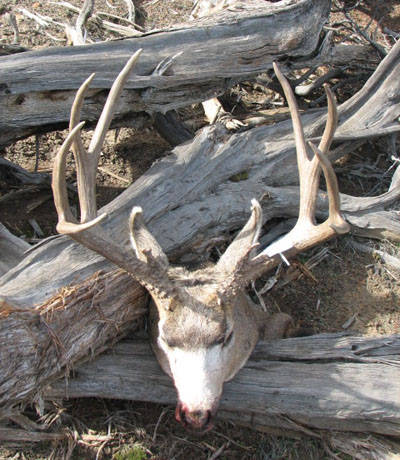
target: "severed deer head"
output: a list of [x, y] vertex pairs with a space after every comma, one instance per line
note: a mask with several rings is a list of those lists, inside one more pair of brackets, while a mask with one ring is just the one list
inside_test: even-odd
[[[115, 244], [111, 235], [104, 234], [98, 223], [106, 218], [105, 214], [97, 215], [95, 186], [97, 165], [103, 141], [112, 118], [115, 105], [129, 74], [140, 54], [140, 49], [131, 58], [114, 82], [88, 148], [84, 147], [80, 134], [83, 124], [79, 121], [82, 104], [93, 75], [84, 82], [78, 91], [71, 111], [70, 132], [56, 156], [53, 175], [54, 198], [59, 218], [57, 231], [68, 235], [130, 273], [148, 290], [152, 298], [150, 310], [150, 333], [153, 348], [162, 368], [173, 379], [178, 395], [176, 418], [186, 427], [202, 431], [211, 428], [222, 392], [224, 382], [232, 378], [244, 364], [260, 338], [278, 338], [286, 336], [292, 318], [284, 314], [268, 315], [251, 302], [245, 290], [248, 283], [279, 264], [282, 256], [289, 257], [350, 229], [341, 216], [337, 180], [330, 163], [326, 157], [338, 122], [335, 100], [329, 88], [325, 87], [328, 100], [328, 117], [324, 133], [318, 147], [310, 143], [306, 143], [295, 99], [289, 84], [275, 63], [275, 72], [284, 90], [290, 108], [295, 136], [300, 183], [300, 205], [298, 222], [289, 233], [258, 254], [257, 245], [262, 223], [262, 210], [256, 199], [252, 200], [251, 217], [214, 266], [193, 271], [171, 266], [163, 250], [145, 226], [141, 208], [134, 206], [127, 223], [132, 249], [129, 253]], [[69, 207], [65, 175], [66, 156], [71, 148], [75, 157], [81, 213], [80, 222], [75, 219]], [[329, 216], [325, 222], [317, 225], [314, 218], [315, 205], [321, 168], [326, 180], [329, 203]]]

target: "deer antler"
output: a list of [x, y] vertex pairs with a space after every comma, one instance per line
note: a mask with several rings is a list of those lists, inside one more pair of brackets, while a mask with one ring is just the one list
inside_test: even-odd
[[[174, 289], [167, 275], [167, 271], [169, 266], [167, 257], [145, 226], [141, 216], [142, 208], [136, 207], [132, 210], [130, 222], [131, 240], [133, 251], [129, 254], [104, 235], [103, 231], [97, 224], [107, 218], [106, 214], [97, 215], [96, 196], [96, 173], [102, 146], [114, 112], [116, 103], [122, 91], [123, 87], [139, 57], [142, 50], [138, 50], [129, 60], [113, 83], [87, 151], [79, 134], [85, 122], [80, 122], [80, 114], [84, 98], [91, 82], [94, 77], [94, 73], [82, 84], [77, 93], [71, 110], [70, 125], [70, 132], [61, 147], [55, 159], [53, 171], [53, 179], [52, 183], [54, 198], [59, 220], [57, 227], [58, 233], [67, 234], [80, 243], [98, 253], [125, 270], [130, 273], [151, 291], [163, 298], [162, 292], [171, 295]], [[74, 154], [77, 173], [78, 192], [81, 212], [81, 223], [77, 221], [73, 215], [69, 206], [65, 174], [66, 164], [66, 157], [71, 147]]]
[[[261, 207], [256, 200], [252, 200], [252, 214], [248, 222], [228, 248], [217, 264], [217, 269], [230, 272], [223, 290], [228, 294], [236, 290], [275, 266], [280, 262], [281, 257], [291, 257], [300, 252], [310, 248], [317, 244], [327, 240], [339, 233], [345, 233], [350, 230], [350, 226], [342, 217], [340, 213], [340, 200], [337, 179], [332, 167], [326, 155], [329, 150], [337, 124], [338, 117], [335, 99], [329, 87], [325, 84], [325, 89], [328, 102], [328, 113], [326, 126], [318, 148], [310, 142], [306, 143], [297, 104], [292, 89], [276, 63], [274, 63], [274, 70], [287, 98], [292, 119], [296, 148], [300, 187], [300, 197], [299, 216], [295, 227], [286, 235], [263, 250], [260, 254], [253, 256], [254, 248], [262, 221]], [[315, 221], [315, 208], [321, 167], [326, 180], [329, 205], [329, 215], [325, 222], [317, 225]]]

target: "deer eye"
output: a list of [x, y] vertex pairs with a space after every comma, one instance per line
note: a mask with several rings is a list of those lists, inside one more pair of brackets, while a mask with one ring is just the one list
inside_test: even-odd
[[224, 347], [228, 345], [232, 340], [233, 336], [233, 330], [231, 330], [224, 338], [223, 343], [222, 341], [222, 346]]
[[233, 330], [230, 330], [229, 332], [222, 335], [212, 344], [215, 345], [222, 345], [222, 347], [224, 347], [229, 344], [232, 339], [233, 334]]
[[177, 345], [177, 341], [172, 339], [166, 339], [165, 337], [161, 336], [159, 336], [159, 340], [165, 345], [169, 348], [175, 348]]

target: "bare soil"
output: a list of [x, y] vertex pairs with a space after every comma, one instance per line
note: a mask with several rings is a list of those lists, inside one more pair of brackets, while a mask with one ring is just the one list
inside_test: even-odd
[[[227, 423], [219, 423], [212, 432], [200, 438], [187, 433], [175, 422], [172, 408], [136, 402], [88, 399], [67, 401], [63, 405], [62, 414], [55, 423], [58, 428], [70, 430], [70, 441], [57, 444], [43, 443], [6, 444], [0, 447], [0, 459], [58, 459], [70, 455], [77, 459], [106, 458], [121, 459], [205, 459], [210, 458], [233, 459], [317, 459], [330, 458], [323, 445], [317, 441], [291, 440], [273, 437]], [[299, 325], [317, 332], [333, 332], [348, 329], [371, 335], [400, 333], [400, 275], [371, 256], [359, 253], [351, 247], [352, 235], [328, 243], [329, 255], [312, 272], [312, 276], [304, 275], [280, 289], [273, 289], [264, 299], [270, 310], [291, 313]], [[157, 159], [166, 154], [171, 146], [150, 128], [139, 132], [128, 128], [109, 132], [103, 152], [98, 177], [98, 198], [100, 206], [110, 201], [138, 177]], [[29, 221], [34, 218], [46, 236], [55, 234], [56, 215], [49, 188], [23, 187], [0, 176], [0, 219], [13, 233], [30, 241], [36, 241], [38, 236]], [[390, 184], [391, 153], [386, 138], [375, 142], [366, 144], [347, 160], [337, 164], [341, 191], [357, 195], [379, 194]], [[12, 43], [14, 33], [6, 20], [6, 11], [15, 11], [20, 33], [20, 44], [29, 48], [66, 45], [64, 30], [57, 26], [39, 27], [22, 13], [20, 8], [64, 22], [74, 23], [77, 15], [48, 2], [35, 2], [27, 0], [5, 0], [0, 7], [0, 43]], [[345, 1], [347, 7], [359, 5], [348, 13], [361, 28], [369, 26], [366, 30], [378, 43], [388, 46], [393, 42], [387, 32], [400, 33], [400, 6], [396, 0], [384, 2], [370, 0], [361, 2]], [[3, 152], [4, 157], [32, 172], [38, 160], [38, 170], [50, 173], [54, 154], [65, 137], [65, 131], [40, 136], [37, 149], [34, 137], [18, 142]], [[134, 0], [137, 11], [136, 22], [147, 30], [171, 25], [188, 19], [193, 4], [191, 0], [178, 1]], [[95, 10], [126, 18], [126, 2], [97, 0]], [[95, 40], [112, 39], [115, 35], [92, 23], [88, 28], [88, 35]], [[340, 12], [332, 15], [331, 21], [343, 36], [349, 37], [348, 23]], [[398, 254], [399, 245], [387, 242], [375, 244], [390, 254]], [[356, 86], [339, 90], [339, 99], [345, 99], [358, 90]], [[242, 85], [226, 96], [228, 100], [244, 90]], [[186, 110], [188, 116], [199, 116], [198, 107]], [[70, 166], [70, 181], [74, 181], [73, 165]], [[305, 254], [299, 262], [304, 262], [313, 254]], [[246, 97], [266, 97], [249, 92]], [[398, 138], [394, 145], [398, 153], [400, 144]], [[54, 414], [59, 409], [55, 406], [48, 410]], [[71, 0], [79, 8], [83, 2]], [[360, 174], [350, 173], [357, 167]], [[10, 196], [9, 191], [19, 192]], [[96, 441], [96, 435], [104, 436]]]

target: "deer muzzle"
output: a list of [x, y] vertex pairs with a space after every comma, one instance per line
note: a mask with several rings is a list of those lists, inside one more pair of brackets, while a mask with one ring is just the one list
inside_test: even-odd
[[178, 401], [175, 412], [175, 416], [176, 420], [182, 424], [186, 428], [195, 431], [199, 433], [204, 433], [212, 429], [214, 425], [213, 422], [213, 411], [209, 410], [200, 410], [190, 411], [185, 405]]

